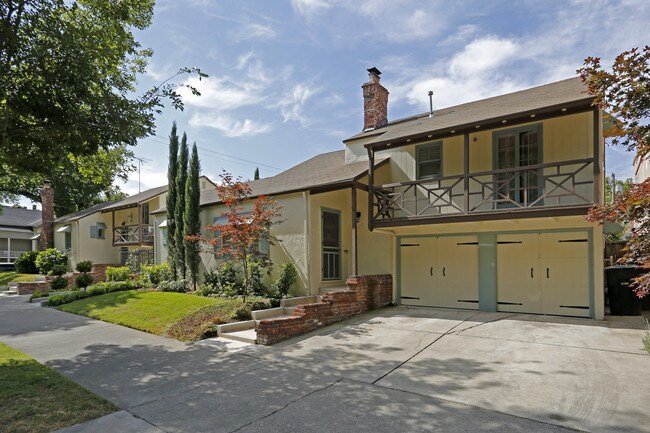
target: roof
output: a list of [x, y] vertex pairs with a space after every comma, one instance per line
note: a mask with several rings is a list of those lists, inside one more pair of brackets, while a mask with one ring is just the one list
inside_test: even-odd
[[70, 213], [54, 219], [55, 224], [59, 223], [63, 223], [75, 221], [84, 217], [103, 210], [105, 208], [121, 201], [122, 200], [113, 200], [115, 201], [104, 202], [90, 207], [76, 212]]
[[[252, 190], [251, 198], [263, 195], [275, 195], [307, 190], [320, 187], [343, 185], [366, 174], [368, 170], [368, 161], [345, 164], [345, 151], [341, 150], [318, 155], [274, 176], [248, 182]], [[220, 203], [215, 189], [202, 191], [199, 205], [203, 206]], [[161, 213], [166, 211], [165, 207], [161, 207], [152, 213]], [[379, 161], [377, 165], [383, 162]]]
[[37, 210], [27, 209], [19, 207], [2, 206], [2, 211], [0, 214], [0, 226], [6, 227], [23, 228], [30, 228], [40, 223], [41, 215], [41, 211]]
[[101, 209], [102, 212], [106, 212], [122, 208], [126, 208], [136, 206], [153, 198], [167, 191], [167, 185], [163, 185], [155, 188], [150, 189], [115, 202]]
[[360, 133], [348, 138], [344, 142], [360, 139], [371, 139], [365, 144], [370, 147], [425, 133], [433, 133], [466, 126], [479, 124], [491, 120], [498, 120], [522, 113], [529, 113], [546, 108], [578, 103], [586, 106], [590, 105], [593, 98], [586, 93], [586, 87], [578, 77], [568, 79], [520, 91], [454, 106], [434, 111], [433, 116], [429, 117], [429, 112], [418, 115], [393, 121], [380, 128]]

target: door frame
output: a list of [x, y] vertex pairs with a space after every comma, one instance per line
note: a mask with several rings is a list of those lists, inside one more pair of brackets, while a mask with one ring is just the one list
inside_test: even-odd
[[[583, 227], [581, 228], [547, 229], [541, 230], [521, 230], [470, 232], [458, 232], [439, 234], [405, 235], [400, 235], [396, 236], [395, 250], [396, 266], [395, 284], [396, 290], [395, 301], [397, 305], [401, 305], [401, 245], [402, 239], [427, 238], [434, 237], [482, 235], [517, 234], [548, 233], [585, 232], [588, 238], [588, 250], [589, 258], [588, 262], [589, 282], [589, 318], [595, 319], [595, 309], [594, 250], [593, 227]], [[496, 311], [491, 309], [485, 309], [480, 301], [482, 297], [481, 289], [482, 285], [481, 282], [483, 278], [489, 278], [490, 276], [481, 275], [479, 271], [479, 311]], [[482, 268], [481, 263], [482, 256], [479, 250], [479, 270]], [[496, 259], [496, 243], [494, 246], [494, 256]], [[496, 265], [494, 268], [494, 277], [496, 280]], [[494, 295], [496, 304], [496, 285], [493, 295]]]

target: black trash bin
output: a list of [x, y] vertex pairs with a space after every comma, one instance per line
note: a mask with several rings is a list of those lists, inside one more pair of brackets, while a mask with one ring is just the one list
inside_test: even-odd
[[642, 300], [638, 298], [630, 286], [632, 278], [636, 277], [646, 272], [643, 268], [636, 266], [617, 265], [605, 268], [606, 274], [610, 312], [613, 315], [629, 315], [636, 316], [642, 314]]

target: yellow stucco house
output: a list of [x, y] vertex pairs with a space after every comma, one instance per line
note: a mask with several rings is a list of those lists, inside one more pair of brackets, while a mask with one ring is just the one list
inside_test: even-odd
[[[344, 140], [345, 149], [317, 156], [275, 176], [251, 182], [254, 196], [269, 195], [284, 205], [283, 222], [272, 228], [278, 242], [268, 250], [273, 263], [295, 262], [301, 280], [295, 294], [318, 294], [343, 286], [349, 275], [392, 274], [396, 304], [604, 318], [603, 279], [603, 229], [583, 219], [590, 206], [603, 202], [604, 178], [604, 146], [601, 111], [592, 106], [579, 77], [392, 121], [387, 120], [388, 91], [380, 83], [380, 71], [371, 67], [368, 82], [363, 85], [364, 127], [361, 133]], [[213, 190], [205, 190], [201, 196], [201, 217], [203, 225], [219, 221], [223, 210]], [[164, 240], [165, 210], [162, 206], [153, 212], [155, 261], [166, 261]], [[203, 271], [217, 265], [213, 254], [202, 254]]]

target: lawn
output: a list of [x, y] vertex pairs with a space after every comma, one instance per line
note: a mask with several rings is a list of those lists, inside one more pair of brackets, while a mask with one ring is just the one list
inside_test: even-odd
[[210, 298], [180, 293], [162, 292], [149, 292], [133, 290], [105, 294], [84, 299], [59, 306], [60, 310], [89, 317], [159, 335], [168, 336], [182, 340], [195, 340], [201, 338], [210, 326], [228, 321], [233, 313], [241, 304], [241, 299], [223, 298]]
[[8, 272], [0, 272], [0, 287], [6, 286], [10, 282], [33, 282], [37, 275], [31, 274], [23, 274], [13, 271]]
[[0, 343], [0, 412], [0, 431], [33, 433], [48, 432], [90, 420], [119, 410], [111, 403], [99, 397], [56, 372], [18, 351]]

